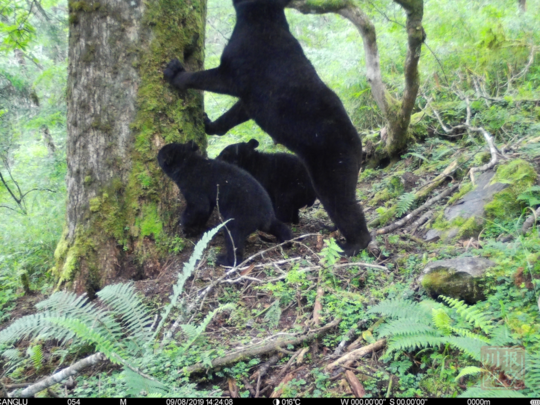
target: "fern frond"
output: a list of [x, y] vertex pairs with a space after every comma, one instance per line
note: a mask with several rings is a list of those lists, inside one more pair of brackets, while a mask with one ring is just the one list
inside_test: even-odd
[[469, 356], [477, 361], [481, 361], [481, 348], [488, 345], [483, 341], [476, 339], [468, 337], [460, 336], [461, 337], [449, 336], [451, 337], [446, 337], [444, 342], [457, 349], [462, 351]]
[[435, 335], [439, 333], [436, 330], [427, 324], [419, 321], [417, 319], [405, 318], [395, 320], [391, 320], [381, 326], [378, 330], [378, 337], [380, 338], [393, 335], [411, 335], [425, 333], [429, 333]]
[[511, 346], [518, 343], [516, 339], [512, 337], [510, 329], [505, 325], [500, 325], [495, 328], [491, 335], [491, 346]]
[[389, 340], [388, 344], [388, 348], [390, 352], [400, 350], [407, 351], [414, 350], [422, 348], [439, 346], [440, 344], [444, 343], [444, 338], [439, 336], [435, 336], [430, 334], [419, 334], [415, 335], [402, 335], [394, 336]]
[[130, 282], [111, 285], [107, 286], [96, 294], [110, 308], [114, 314], [121, 319], [125, 328], [127, 329], [129, 338], [137, 345], [143, 345], [150, 340], [152, 334], [150, 327], [152, 320], [150, 312], [145, 304], [141, 300], [132, 283]]
[[[196, 329], [196, 333], [192, 335], [192, 336], [188, 341], [183, 347], [183, 350], [186, 351], [199, 337], [206, 329], [208, 325], [212, 320], [215, 314], [228, 310], [232, 310], [235, 306], [232, 302], [221, 306], [217, 308], [208, 314]], [[184, 328], [184, 325], [181, 326]]]
[[459, 397], [466, 398], [525, 398], [526, 396], [522, 394], [518, 391], [512, 390], [501, 390], [495, 389], [491, 390], [483, 388], [477, 387], [471, 387], [464, 392], [459, 395]]
[[167, 386], [159, 381], [146, 378], [139, 374], [133, 371], [127, 367], [124, 367], [123, 373], [128, 390], [128, 394], [132, 396], [139, 397], [143, 394], [143, 390], [146, 396], [157, 397], [161, 397], [166, 396], [169, 392]]
[[380, 314], [395, 318], [403, 318], [414, 319], [420, 322], [429, 320], [430, 315], [430, 311], [416, 303], [407, 300], [399, 299], [389, 299], [381, 302], [368, 310], [368, 313], [380, 313]]
[[19, 350], [17, 349], [7, 349], [1, 353], [2, 357], [4, 357], [8, 362], [15, 361], [19, 360], [21, 358], [21, 354]]
[[182, 272], [179, 272], [177, 281], [173, 288], [173, 293], [170, 297], [170, 303], [162, 310], [161, 319], [151, 339], [151, 342], [155, 340], [162, 328], [171, 311], [176, 305], [180, 295], [183, 291], [184, 285], [186, 281], [191, 275], [195, 268], [196, 263], [201, 257], [204, 250], [212, 238], [229, 220], [227, 220], [216, 227], [205, 233], [199, 242], [197, 243], [191, 256], [187, 263], [185, 263]]
[[475, 375], [479, 373], [487, 371], [487, 370], [477, 367], [473, 366], [469, 366], [464, 368], [463, 368], [455, 379], [455, 381], [459, 380], [462, 377], [470, 375]]
[[434, 324], [438, 330], [445, 334], [450, 334], [451, 330], [451, 325], [450, 327], [451, 319], [450, 317], [443, 308], [432, 308], [432, 319]]
[[195, 325], [189, 324], [185, 324], [180, 326], [186, 336], [188, 340], [196, 339], [199, 335], [198, 333], [198, 329]]
[[409, 211], [410, 209], [413, 205], [416, 199], [416, 195], [413, 193], [405, 193], [399, 197], [396, 207], [396, 217], [400, 217]]
[[50, 318], [49, 322], [60, 326], [71, 331], [80, 339], [86, 342], [91, 343], [96, 345], [96, 350], [101, 352], [113, 363], [121, 364], [117, 356], [123, 358], [125, 354], [122, 347], [118, 342], [109, 340], [108, 336], [104, 336], [98, 332], [92, 327], [77, 319], [67, 318]]
[[268, 324], [270, 328], [276, 327], [279, 323], [280, 318], [282, 313], [279, 302], [278, 298], [271, 306], [266, 313], [264, 317], [264, 319]]
[[533, 355], [528, 355], [526, 365], [527, 363], [527, 371], [525, 377], [525, 382], [527, 387], [530, 387], [537, 397], [540, 396], [540, 353], [536, 353]]
[[467, 305], [464, 301], [441, 295], [439, 297], [443, 299], [449, 306], [453, 308], [463, 317], [469, 322], [473, 323], [474, 327], [478, 327], [488, 334], [494, 328], [493, 321], [489, 319], [477, 309], [473, 306]]
[[457, 328], [450, 326], [450, 330], [458, 335], [477, 340], [481, 341], [485, 343], [485, 345], [492, 345], [491, 342], [489, 338], [475, 333], [465, 329]]
[[62, 342], [73, 338], [75, 335], [70, 331], [50, 323], [49, 319], [56, 316], [56, 314], [49, 311], [35, 314], [25, 316], [16, 320], [9, 326], [0, 332], [0, 344], [11, 344], [19, 340], [30, 338], [38, 338], [44, 340], [55, 338]]
[[40, 370], [43, 364], [43, 355], [42, 346], [40, 345], [36, 345], [34, 346], [29, 348], [31, 360], [35, 369], [36, 370]]

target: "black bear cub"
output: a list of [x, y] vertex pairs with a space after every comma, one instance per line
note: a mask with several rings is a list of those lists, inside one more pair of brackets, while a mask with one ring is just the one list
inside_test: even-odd
[[295, 224], [299, 224], [299, 208], [313, 205], [316, 195], [306, 169], [300, 160], [292, 154], [282, 153], [269, 154], [260, 152], [255, 149], [259, 146], [258, 140], [252, 139], [246, 143], [239, 143], [227, 146], [216, 159], [233, 164], [249, 172], [267, 191], [272, 202], [277, 218], [281, 221]]
[[226, 254], [218, 256], [217, 264], [231, 266], [242, 262], [245, 240], [252, 233], [258, 230], [272, 234], [281, 242], [291, 239], [292, 235], [290, 229], [276, 218], [269, 196], [262, 186], [247, 172], [233, 165], [223, 162], [203, 158], [198, 152], [198, 145], [191, 141], [185, 144], [173, 143], [165, 146], [158, 152], [158, 162], [163, 171], [177, 184], [187, 203], [186, 208], [182, 214], [181, 221], [182, 225], [187, 232], [203, 227], [209, 218], [214, 208], [219, 204], [219, 211], [224, 220], [233, 219], [226, 225], [229, 231], [224, 231], [226, 246]]
[[290, 0], [232, 0], [236, 13], [236, 23], [229, 41], [222, 54], [219, 67], [199, 72], [188, 72], [177, 59], [171, 61], [164, 72], [165, 79], [178, 90], [196, 89], [231, 95], [240, 99], [231, 109], [214, 121], [204, 122], [207, 134], [222, 135], [238, 124], [252, 119], [277, 142], [282, 144], [297, 155], [306, 167], [317, 195], [330, 217], [346, 239], [346, 243], [341, 245], [347, 255], [354, 255], [368, 246], [371, 239], [362, 209], [356, 200], [356, 188], [362, 155], [361, 140], [341, 101], [335, 93], [325, 85], [304, 53], [299, 43], [290, 32], [284, 10]]

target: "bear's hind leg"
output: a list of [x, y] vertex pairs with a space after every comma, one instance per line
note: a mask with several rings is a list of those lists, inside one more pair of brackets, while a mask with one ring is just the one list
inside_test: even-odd
[[238, 265], [243, 261], [243, 257], [245, 242], [247, 235], [229, 222], [222, 230], [225, 240], [225, 244], [226, 252], [218, 256], [217, 260], [217, 264], [225, 266], [234, 266]]
[[331, 219], [346, 239], [346, 243], [340, 245], [347, 256], [354, 256], [367, 247], [371, 239], [362, 208], [356, 201], [356, 187], [358, 175], [357, 165], [353, 156], [348, 158], [342, 154], [334, 165], [332, 162], [321, 163], [324, 159], [316, 159], [314, 165], [307, 164], [316, 191], [320, 200]]

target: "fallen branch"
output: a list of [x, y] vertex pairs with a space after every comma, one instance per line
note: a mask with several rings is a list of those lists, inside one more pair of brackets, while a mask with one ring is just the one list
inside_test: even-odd
[[454, 192], [460, 185], [455, 185], [445, 190], [437, 196], [432, 198], [427, 201], [421, 206], [413, 211], [409, 214], [398, 221], [390, 225], [383, 228], [379, 229], [375, 232], [378, 235], [388, 233], [403, 226], [409, 222], [423, 211], [425, 210], [441, 199], [446, 197]]
[[246, 359], [257, 356], [261, 356], [276, 351], [278, 346], [280, 348], [290, 345], [295, 346], [302, 343], [307, 342], [322, 336], [341, 322], [341, 318], [337, 318], [332, 322], [323, 327], [303, 336], [292, 338], [288, 338], [268, 343], [262, 346], [246, 347], [239, 350], [232, 354], [226, 355], [220, 358], [214, 359], [209, 367], [202, 363], [198, 363], [186, 369], [186, 373], [189, 374], [201, 372], [208, 369], [212, 369], [234, 363]]
[[10, 393], [8, 397], [19, 397], [26, 398], [31, 397], [37, 393], [52, 386], [53, 385], [59, 383], [69, 377], [76, 374], [85, 368], [106, 360], [106, 356], [102, 353], [98, 352], [75, 363], [71, 366], [60, 371], [36, 383], [29, 386], [18, 394], [17, 391]]
[[350, 361], [354, 361], [373, 352], [375, 352], [383, 348], [386, 343], [386, 339], [381, 339], [372, 344], [369, 345], [350, 352], [340, 358], [327, 366], [325, 370], [329, 372], [338, 366], [342, 364]]
[[434, 212], [432, 211], [428, 211], [421, 216], [409, 226], [408, 231], [410, 235], [414, 234], [418, 228], [419, 227], [428, 221], [433, 216]]
[[361, 320], [348, 331], [343, 339], [335, 350], [333, 354], [336, 357], [341, 355], [344, 350], [347, 343], [348, 342], [352, 339], [356, 332], [358, 328], [359, 328], [368, 321], [365, 320]]
[[533, 214], [527, 218], [523, 224], [521, 231], [522, 234], [526, 234], [528, 230], [536, 221], [540, 215], [540, 207], [535, 211], [533, 211]]
[[252, 375], [251, 379], [253, 380], [256, 375], [257, 379], [257, 383], [255, 393], [255, 398], [258, 398], [260, 393], [260, 386], [262, 379], [267, 372], [269, 368], [277, 363], [282, 356], [280, 353], [277, 354], [273, 356], [265, 363]]
[[469, 172], [472, 184], [475, 185], [474, 177], [474, 173], [478, 171], [482, 172], [488, 170], [492, 168], [497, 164], [498, 160], [498, 152], [494, 142], [493, 138], [484, 128], [480, 127], [476, 128], [477, 127], [471, 127], [470, 130], [472, 131], [481, 132], [485, 139], [487, 144], [489, 145], [491, 157], [490, 162], [486, 163], [486, 164], [479, 167], [475, 167], [471, 168]]
[[347, 370], [345, 373], [345, 377], [352, 391], [356, 398], [363, 398], [366, 394], [365, 390], [363, 386], [356, 376], [351, 370]]
[[427, 196], [429, 194], [436, 188], [444, 181], [456, 171], [459, 166], [458, 160], [454, 160], [445, 170], [428, 183], [420, 188], [415, 194], [415, 199], [420, 199]]

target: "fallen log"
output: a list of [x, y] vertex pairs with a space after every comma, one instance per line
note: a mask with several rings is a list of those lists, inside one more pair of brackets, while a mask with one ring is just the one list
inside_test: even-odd
[[321, 337], [341, 322], [341, 318], [337, 318], [332, 322], [321, 328], [315, 330], [305, 335], [293, 338], [287, 338], [268, 343], [261, 345], [243, 348], [225, 356], [212, 360], [211, 365], [209, 366], [202, 363], [198, 363], [192, 366], [186, 368], [186, 373], [189, 374], [196, 373], [223, 366], [254, 357], [271, 353], [289, 345], [295, 346], [305, 342], [309, 342], [317, 338]]

